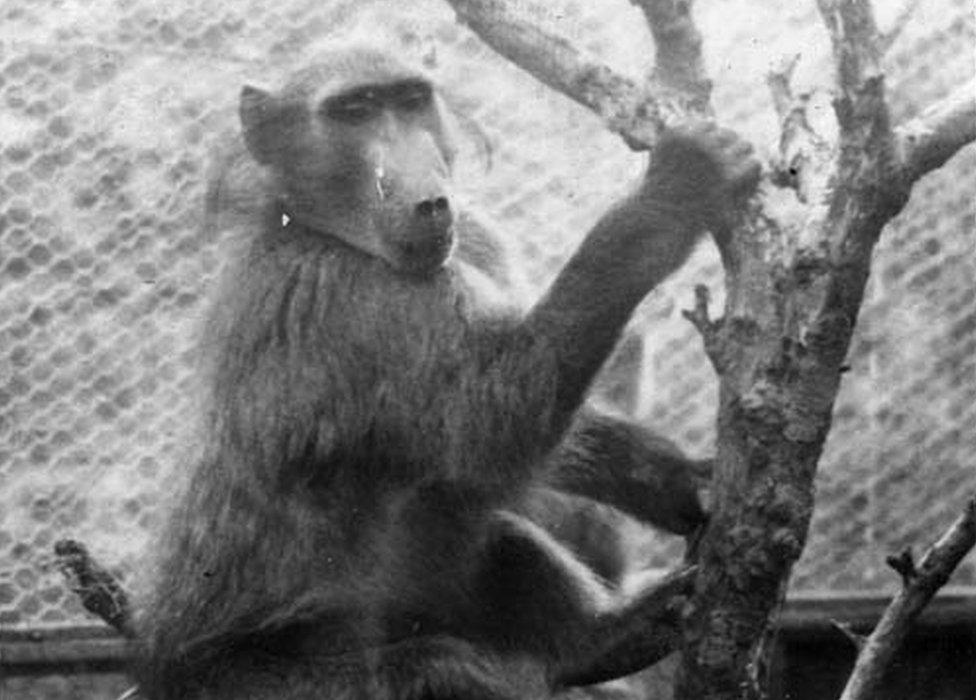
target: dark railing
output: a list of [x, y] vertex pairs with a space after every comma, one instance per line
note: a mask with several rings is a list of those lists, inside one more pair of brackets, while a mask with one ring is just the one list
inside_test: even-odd
[[[789, 698], [838, 697], [832, 691], [837, 684], [843, 685], [855, 655], [854, 645], [834, 624], [841, 623], [854, 634], [870, 631], [889, 601], [889, 597], [880, 594], [806, 593], [790, 597], [780, 618], [777, 652], [774, 656], [773, 697]], [[928, 684], [931, 698], [976, 697], [976, 590], [944, 588], [922, 614], [915, 627], [915, 645], [909, 640], [899, 674], [909, 676], [896, 681], [902, 685], [913, 682]], [[134, 644], [104, 624], [52, 629], [0, 630], [0, 698], [6, 699], [4, 685], [19, 677], [76, 676], [90, 674], [117, 674], [121, 677], [134, 653]]]

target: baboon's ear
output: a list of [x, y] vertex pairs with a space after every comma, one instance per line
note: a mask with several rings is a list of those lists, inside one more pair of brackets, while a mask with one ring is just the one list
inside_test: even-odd
[[274, 96], [267, 92], [246, 84], [242, 89], [240, 97], [239, 112], [243, 135], [247, 148], [257, 161], [266, 165], [271, 164], [278, 149], [277, 136], [280, 107]]

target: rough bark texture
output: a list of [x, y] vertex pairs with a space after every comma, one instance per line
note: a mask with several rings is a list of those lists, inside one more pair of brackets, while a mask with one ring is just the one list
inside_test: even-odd
[[[976, 94], [970, 85], [909, 124], [895, 128], [891, 123], [879, 61], [891, 38], [878, 32], [867, 0], [817, 0], [831, 39], [836, 70], [835, 112], [840, 134], [834, 144], [810, 129], [803, 101], [790, 94], [789, 65], [769, 79], [783, 126], [781, 150], [764, 190], [747, 207], [734, 230], [714, 232], [725, 266], [727, 297], [722, 319], [709, 319], [706, 295], [699, 290], [697, 305], [688, 315], [702, 333], [707, 353], [721, 377], [713, 519], [699, 546], [699, 572], [695, 596], [686, 613], [682, 664], [675, 697], [691, 700], [764, 696], [770, 623], [782, 600], [792, 567], [804, 547], [813, 506], [813, 482], [869, 272], [872, 249], [886, 223], [907, 203], [912, 183], [976, 137]], [[700, 38], [691, 19], [690, 2], [679, 0], [634, 0], [648, 18], [659, 52], [647, 92], [589, 60], [582, 69], [579, 56], [557, 40], [529, 30], [499, 1], [450, 0], [461, 18], [491, 46], [551, 86], [596, 111], [629, 142], [647, 144], [675, 116], [661, 105], [678, 105], [690, 115], [708, 114], [709, 83], [701, 71]], [[668, 97], [658, 102], [647, 94], [659, 85]]]

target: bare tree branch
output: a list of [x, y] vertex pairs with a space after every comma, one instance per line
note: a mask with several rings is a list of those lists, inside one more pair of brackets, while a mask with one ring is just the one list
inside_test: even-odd
[[917, 571], [912, 552], [910, 548], [907, 548], [897, 555], [893, 555], [886, 557], [886, 563], [895, 571], [901, 575], [903, 581], [907, 586], [917, 575]]
[[826, 191], [828, 183], [825, 175], [831, 171], [827, 165], [833, 154], [829, 143], [812, 129], [807, 117], [809, 94], [794, 96], [791, 86], [792, 75], [800, 58], [799, 53], [784, 58], [767, 76], [767, 84], [781, 122], [781, 132], [778, 161], [774, 164], [772, 178], [774, 184], [794, 190], [800, 202], [805, 203], [817, 199], [818, 195]]
[[710, 113], [710, 97], [712, 84], [705, 73], [701, 53], [702, 39], [691, 15], [691, 3], [684, 0], [631, 0], [645, 15], [656, 46], [654, 71], [649, 89], [658, 91], [663, 86], [684, 97], [686, 108], [697, 113]]
[[57, 564], [74, 592], [78, 595], [85, 609], [99, 617], [126, 637], [134, 639], [135, 635], [128, 596], [122, 585], [113, 574], [92, 559], [86, 547], [75, 540], [66, 539], [56, 542], [54, 548]]
[[719, 375], [724, 369], [723, 360], [719, 352], [719, 339], [718, 334], [721, 328], [721, 320], [711, 320], [709, 313], [710, 294], [708, 287], [704, 285], [695, 285], [695, 304], [692, 310], [682, 310], [682, 315], [693, 324], [702, 337], [706, 353]]
[[865, 642], [865, 637], [855, 631], [852, 625], [848, 623], [835, 620], [831, 620], [831, 624], [847, 638], [855, 647], [859, 652], [863, 649]]
[[854, 96], [849, 94], [859, 89], [864, 82], [881, 75], [880, 63], [881, 55], [881, 36], [877, 28], [870, 0], [817, 0], [819, 9], [831, 39], [837, 75], [836, 85], [850, 99]]
[[794, 108], [794, 97], [791, 85], [793, 74], [801, 56], [799, 53], [781, 57], [776, 66], [766, 76], [767, 85], [771, 93], [776, 111], [781, 120], [787, 119]]
[[865, 641], [851, 676], [840, 700], [869, 700], [876, 697], [885, 672], [889, 667], [915, 619], [935, 594], [947, 581], [961, 560], [976, 544], [976, 497], [969, 499], [964, 512], [926, 553], [918, 566], [911, 566], [912, 575], [906, 575], [903, 565], [896, 568], [902, 576], [903, 586], [886, 610], [873, 632]]
[[958, 88], [945, 99], [930, 106], [917, 118], [898, 126], [895, 131], [896, 147], [903, 177], [910, 183], [927, 173], [940, 167], [962, 147], [976, 140], [976, 80]]
[[[885, 224], [902, 209], [910, 193], [910, 183], [894, 180], [891, 174], [900, 172], [896, 155], [894, 137], [881, 66], [881, 39], [869, 0], [818, 0], [818, 5], [831, 39], [836, 69], [834, 110], [838, 120], [839, 141], [831, 191], [820, 223], [829, 252], [823, 262], [835, 270], [828, 277], [822, 307], [812, 320], [810, 338], [815, 342], [826, 340], [842, 326], [854, 326], [870, 267], [871, 252]], [[846, 353], [847, 342], [834, 350]], [[840, 330], [840, 338], [849, 334]]]
[[660, 130], [668, 124], [680, 123], [685, 117], [685, 111], [668, 90], [653, 91], [645, 90], [628, 78], [617, 73], [604, 64], [584, 55], [565, 39], [542, 30], [517, 11], [518, 4], [496, 0], [448, 0], [457, 14], [458, 20], [467, 25], [497, 52], [528, 72], [545, 84], [590, 109], [603, 119], [611, 130], [620, 134], [634, 149], [647, 149], [654, 143]]

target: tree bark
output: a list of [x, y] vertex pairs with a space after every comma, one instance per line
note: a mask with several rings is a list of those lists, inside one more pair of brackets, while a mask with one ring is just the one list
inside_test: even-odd
[[854, 669], [840, 700], [870, 700], [877, 697], [885, 674], [915, 620], [937, 591], [946, 583], [960, 561], [976, 544], [976, 496], [967, 503], [964, 512], [949, 528], [937, 542], [930, 547], [917, 568], [909, 551], [889, 559], [889, 564], [901, 574], [903, 586], [886, 610], [870, 636], [862, 643]]
[[[892, 126], [879, 59], [892, 38], [879, 33], [868, 0], [818, 0], [819, 11], [830, 34], [836, 71], [834, 108], [840, 135], [833, 142], [811, 129], [802, 99], [795, 99], [789, 91], [789, 66], [769, 80], [783, 125], [780, 153], [759, 196], [747, 204], [738, 226], [716, 233], [726, 275], [726, 301], [722, 319], [709, 319], [706, 295], [701, 292], [690, 317], [704, 337], [706, 351], [719, 374], [718, 452], [713, 487], [714, 513], [699, 545], [699, 570], [695, 596], [687, 610], [677, 699], [759, 698], [764, 695], [770, 622], [781, 604], [792, 568], [805, 545], [813, 506], [813, 483], [870, 268], [871, 254], [885, 224], [907, 204], [913, 182], [976, 138], [976, 89], [969, 85], [907, 125]], [[686, 0], [637, 0], [655, 35], [659, 57], [647, 88], [633, 84], [591, 59], [584, 60], [562, 40], [525, 27], [526, 21], [500, 0], [449, 0], [464, 21], [491, 46], [544, 82], [595, 111], [633, 146], [651, 146], [658, 132], [682, 117], [709, 115], [709, 84], [701, 69], [699, 37]], [[784, 209], [772, 195], [777, 188], [792, 190], [794, 200]]]

